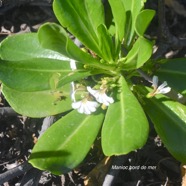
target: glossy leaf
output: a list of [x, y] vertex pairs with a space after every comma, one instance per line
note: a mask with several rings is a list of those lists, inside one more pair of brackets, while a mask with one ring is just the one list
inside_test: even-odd
[[100, 56], [101, 52], [98, 46], [97, 27], [101, 24], [104, 24], [104, 15], [103, 6], [101, 0], [74, 0], [68, 1], [54, 0], [53, 7], [56, 16], [62, 26], [67, 27], [68, 30], [75, 36], [86, 46], [90, 49], [92, 50]]
[[43, 25], [42, 25], [39, 30], [38, 32], [38, 36], [41, 46], [58, 52], [70, 58], [72, 58], [76, 60], [77, 61], [85, 63], [93, 62], [97, 62], [98, 64], [98, 61], [96, 60], [76, 46], [73, 42], [68, 36], [65, 30], [60, 26], [54, 23], [47, 23]]
[[42, 91], [28, 92], [18, 91], [14, 89], [9, 88], [3, 84], [2, 88], [2, 92], [8, 102], [15, 111], [20, 114], [25, 116], [37, 118], [44, 117], [52, 115], [54, 115], [67, 111], [71, 109], [70, 87], [70, 85], [68, 84], [63, 87], [57, 90], [50, 90]]
[[[173, 156], [178, 160], [185, 164], [186, 162], [186, 142], [185, 144], [186, 138], [186, 106], [174, 101], [163, 95], [156, 95], [155, 97], [148, 99], [144, 97], [140, 97], [144, 99], [143, 100], [142, 102], [145, 109], [145, 110], [149, 116], [153, 123], [158, 134], [166, 147]], [[148, 94], [153, 89], [146, 88], [146, 89], [141, 87], [140, 89], [143, 93], [144, 94]]]
[[37, 58], [35, 59], [31, 59], [23, 61], [0, 61], [0, 80], [7, 86], [14, 89], [22, 91], [34, 91], [49, 90], [54, 88], [52, 84], [53, 84], [52, 81], [57, 82], [55, 89], [63, 85], [72, 81], [86, 77], [90, 75], [90, 72], [88, 71], [81, 70], [77, 70], [73, 72], [72, 71], [70, 67], [70, 63], [67, 61], [56, 60], [52, 59]]
[[111, 7], [113, 16], [114, 18], [116, 33], [115, 31], [116, 37], [119, 41], [122, 41], [124, 36], [125, 27], [126, 15], [124, 3], [122, 0], [109, 0], [109, 3]]
[[142, 9], [144, 5], [144, 2], [141, 0], [122, 0], [123, 4], [125, 5], [126, 17], [125, 34], [124, 39], [125, 37], [125, 41], [124, 42], [126, 47], [129, 48], [130, 48], [131, 45], [135, 34], [135, 24], [137, 16]]
[[[60, 26], [55, 23], [46, 23], [40, 27], [38, 31], [38, 38], [41, 45], [42, 46], [45, 48], [47, 48], [58, 52], [68, 57], [70, 57], [67, 51], [66, 52], [66, 47], [67, 43], [71, 43], [75, 45], [70, 39], [67, 34], [65, 30]], [[77, 46], [76, 47], [79, 49]]]
[[108, 108], [102, 130], [102, 146], [104, 154], [108, 156], [126, 154], [143, 146], [147, 140], [148, 134], [148, 123], [145, 115], [139, 103], [133, 94], [130, 90], [124, 78], [122, 76], [119, 81], [120, 89], [115, 99], [115, 103], [111, 104]]
[[136, 19], [135, 25], [135, 29], [136, 33], [140, 36], [143, 36], [146, 30], [153, 18], [155, 14], [155, 11], [154, 10], [150, 10], [146, 9], [146, 10], [141, 11], [138, 15]]
[[102, 24], [98, 26], [97, 30], [99, 41], [99, 48], [101, 49], [103, 58], [104, 59], [108, 62], [111, 63], [113, 63], [113, 55], [112, 55], [114, 52], [113, 46], [112, 39], [107, 30], [105, 26], [106, 25], [102, 25]]
[[29, 162], [36, 168], [44, 170], [48, 170], [57, 175], [66, 173], [78, 166], [83, 160], [87, 154], [91, 147], [101, 127], [104, 116], [102, 113], [90, 115], [80, 114], [76, 111], [72, 111], [72, 112], [63, 117], [55, 123], [44, 133], [36, 144], [32, 151], [32, 153]]
[[161, 61], [161, 62], [165, 63], [161, 65], [156, 74], [160, 79], [161, 80], [166, 80], [169, 86], [173, 88], [181, 93], [186, 94], [186, 82], [185, 84], [186, 76], [186, 59], [184, 58], [180, 58], [176, 59], [166, 59]]
[[0, 46], [0, 53], [1, 59], [9, 61], [15, 61], [26, 60], [32, 58], [48, 58], [52, 59], [69, 60], [67, 57], [65, 57], [59, 53], [46, 49], [42, 48], [39, 43], [37, 34], [35, 33], [25, 33], [27, 34], [22, 34], [10, 36], [3, 40]]
[[[38, 34], [39, 40], [41, 45], [45, 48], [47, 48], [58, 52], [81, 63], [88, 65], [92, 67], [102, 69], [107, 69], [113, 68], [108, 66], [110, 65], [103, 65], [96, 59], [87, 53], [83, 52], [80, 48], [78, 48], [68, 36], [65, 30], [60, 26], [54, 23], [46, 23], [39, 29]], [[107, 48], [106, 48], [108, 51], [108, 46], [106, 45]], [[112, 44], [108, 43], [110, 47], [110, 45]], [[102, 46], [101, 43], [100, 46]]]
[[[115, 31], [114, 30], [115, 35], [114, 39], [113, 39], [115, 43], [115, 47], [116, 48], [112, 49], [115, 53], [114, 59], [118, 60], [117, 59], [119, 55], [121, 47], [121, 44], [124, 38], [125, 30], [126, 16], [125, 7], [123, 3], [123, 1], [119, 0], [117, 1], [113, 0], [109, 0], [109, 3], [111, 7], [113, 16], [114, 19], [113, 19]], [[111, 26], [110, 29], [111, 31]], [[119, 10], [121, 11], [118, 11]]]
[[125, 59], [123, 67], [126, 70], [132, 70], [136, 69], [140, 67], [151, 57], [152, 53], [152, 43], [146, 39], [142, 37], [139, 37], [135, 43], [132, 48], [129, 52]]
[[104, 11], [106, 16], [105, 17], [105, 24], [107, 28], [109, 33], [110, 33], [113, 37], [116, 32], [115, 25], [113, 17], [113, 15], [110, 4], [109, 5], [108, 1], [103, 1], [104, 7]]

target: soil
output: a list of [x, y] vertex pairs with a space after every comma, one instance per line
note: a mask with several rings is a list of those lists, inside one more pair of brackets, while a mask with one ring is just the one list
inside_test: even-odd
[[[85, 161], [75, 170], [68, 174], [59, 176], [53, 175], [49, 172], [36, 170], [35, 168], [30, 167], [17, 176], [6, 181], [1, 185], [8, 186], [31, 185], [60, 186], [64, 185], [65, 186], [101, 185], [105, 178], [113, 176], [112, 186], [136, 186], [158, 186], [162, 185], [173, 186], [177, 186], [181, 185], [182, 179], [181, 164], [175, 159], [168, 152], [157, 135], [152, 125], [151, 126], [149, 138], [145, 146], [141, 149], [124, 156], [114, 157], [107, 159], [104, 156], [99, 146], [100, 140], [98, 137], [94, 146], [91, 150]], [[11, 174], [10, 171], [17, 166], [27, 161], [31, 151], [39, 136], [44, 122], [44, 118], [38, 119], [30, 118], [21, 116], [14, 112], [10, 107], [3, 96], [1, 94], [0, 117], [0, 178], [3, 173]], [[0, 42], [9, 35], [28, 32], [35, 32], [38, 30], [39, 26], [46, 22], [57, 22], [52, 10], [51, 2], [47, 1], [44, 3], [37, 3], [35, 4], [30, 1], [27, 3], [21, 3], [18, 7], [17, 5], [0, 7]], [[166, 9], [166, 14], [167, 24], [171, 33], [177, 37], [185, 37], [186, 35], [185, 25], [186, 20], [184, 15], [177, 12], [174, 7], [172, 7], [167, 2]], [[158, 31], [157, 26], [158, 22], [157, 15], [152, 22], [148, 30], [148, 37], [158, 39]], [[170, 57], [185, 57], [185, 48], [174, 49], [170, 48], [163, 57], [167, 55]], [[146, 7], [157, 10], [157, 1], [149, 0]], [[186, 10], [184, 1], [178, 1], [182, 7]], [[27, 180], [34, 180], [33, 177], [35, 177], [35, 182], [24, 181]], [[36, 177], [38, 177], [39, 183], [37, 184]]]

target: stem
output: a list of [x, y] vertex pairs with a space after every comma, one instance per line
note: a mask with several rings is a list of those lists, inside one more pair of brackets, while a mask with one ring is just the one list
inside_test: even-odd
[[137, 69], [137, 72], [146, 80], [151, 83], [152, 83], [152, 78], [145, 73], [145, 72], [140, 69]]
[[116, 66], [113, 66], [105, 64], [97, 63], [98, 64], [95, 63], [93, 64], [88, 64], [84, 66], [87, 67], [91, 67], [96, 68], [96, 72], [98, 69], [99, 71], [104, 73], [106, 74], [113, 75], [111, 76], [116, 75], [118, 74], [118, 73], [116, 69]]

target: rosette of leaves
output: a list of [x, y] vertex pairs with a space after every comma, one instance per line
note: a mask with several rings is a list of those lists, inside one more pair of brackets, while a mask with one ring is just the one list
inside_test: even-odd
[[[32, 151], [29, 162], [34, 166], [43, 170], [48, 170], [55, 174], [61, 174], [66, 173], [79, 165], [87, 155], [99, 132], [101, 131], [101, 141], [103, 153], [107, 156], [126, 154], [143, 146], [147, 140], [149, 127], [147, 119], [143, 109], [144, 108], [157, 126], [157, 131], [172, 154], [179, 159], [185, 161], [183, 150], [175, 148], [178, 140], [184, 140], [186, 115], [181, 114], [182, 122], [179, 126], [176, 124], [180, 119], [179, 112], [185, 112], [185, 106], [178, 104], [180, 103], [170, 101], [170, 106], [160, 100], [163, 98], [144, 99], [142, 103], [147, 102], [152, 109], [148, 109], [145, 104], [141, 104], [136, 98], [132, 91], [132, 82], [130, 78], [135, 75], [135, 70], [141, 67], [150, 59], [152, 52], [152, 43], [143, 36], [155, 13], [153, 10], [144, 10], [144, 1], [129, 0], [109, 0], [107, 4], [103, 4], [101, 0], [54, 0], [53, 5], [53, 9], [56, 16], [61, 25], [54, 23], [47, 23], [40, 27], [37, 33], [33, 33], [16, 35], [7, 38], [1, 43], [0, 52], [0, 79], [2, 83], [2, 92], [5, 97], [14, 110], [19, 113], [31, 117], [43, 117], [63, 113], [67, 113], [63, 117], [53, 124], [39, 139]], [[105, 109], [98, 108], [97, 111], [89, 115], [81, 114], [76, 110], [72, 110], [71, 89], [71, 83], [74, 82], [89, 86], [96, 83], [95, 79], [100, 77], [115, 80], [109, 84], [111, 95], [115, 101]], [[172, 130], [178, 129], [178, 136], [173, 144], [171, 139], [172, 131], [168, 125], [162, 125], [163, 112], [171, 123]], [[143, 99], [149, 90], [142, 86], [138, 88], [138, 93]], [[76, 37], [84, 47], [80, 48], [73, 43], [72, 36]], [[76, 63], [76, 69], [72, 70], [70, 64], [72, 60]], [[177, 114], [176, 120], [170, 116], [172, 112]], [[154, 106], [156, 112], [152, 115]], [[169, 137], [165, 137], [167, 131]], [[168, 99], [165, 95], [163, 99]], [[175, 107], [180, 109], [174, 110]]]

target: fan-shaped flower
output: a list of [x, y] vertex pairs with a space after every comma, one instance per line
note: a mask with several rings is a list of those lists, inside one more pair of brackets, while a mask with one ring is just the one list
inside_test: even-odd
[[153, 92], [148, 95], [153, 96], [157, 94], [165, 94], [169, 92], [170, 92], [171, 88], [167, 86], [167, 82], [165, 80], [159, 87], [158, 84], [158, 77], [157, 76], [153, 76], [152, 81], [152, 87], [154, 88]]
[[96, 101], [105, 105], [106, 106], [108, 106], [115, 101], [114, 100], [112, 97], [107, 96], [105, 92], [107, 90], [105, 89], [95, 90], [88, 86], [87, 89], [90, 94], [95, 97]]
[[86, 99], [88, 98], [84, 98], [83, 100], [77, 102], [73, 102], [72, 104], [72, 108], [74, 109], [78, 109], [76, 110], [80, 113], [83, 113], [88, 115], [91, 114], [91, 113], [96, 111], [96, 108], [100, 105], [96, 102], [94, 101], [90, 101]]

